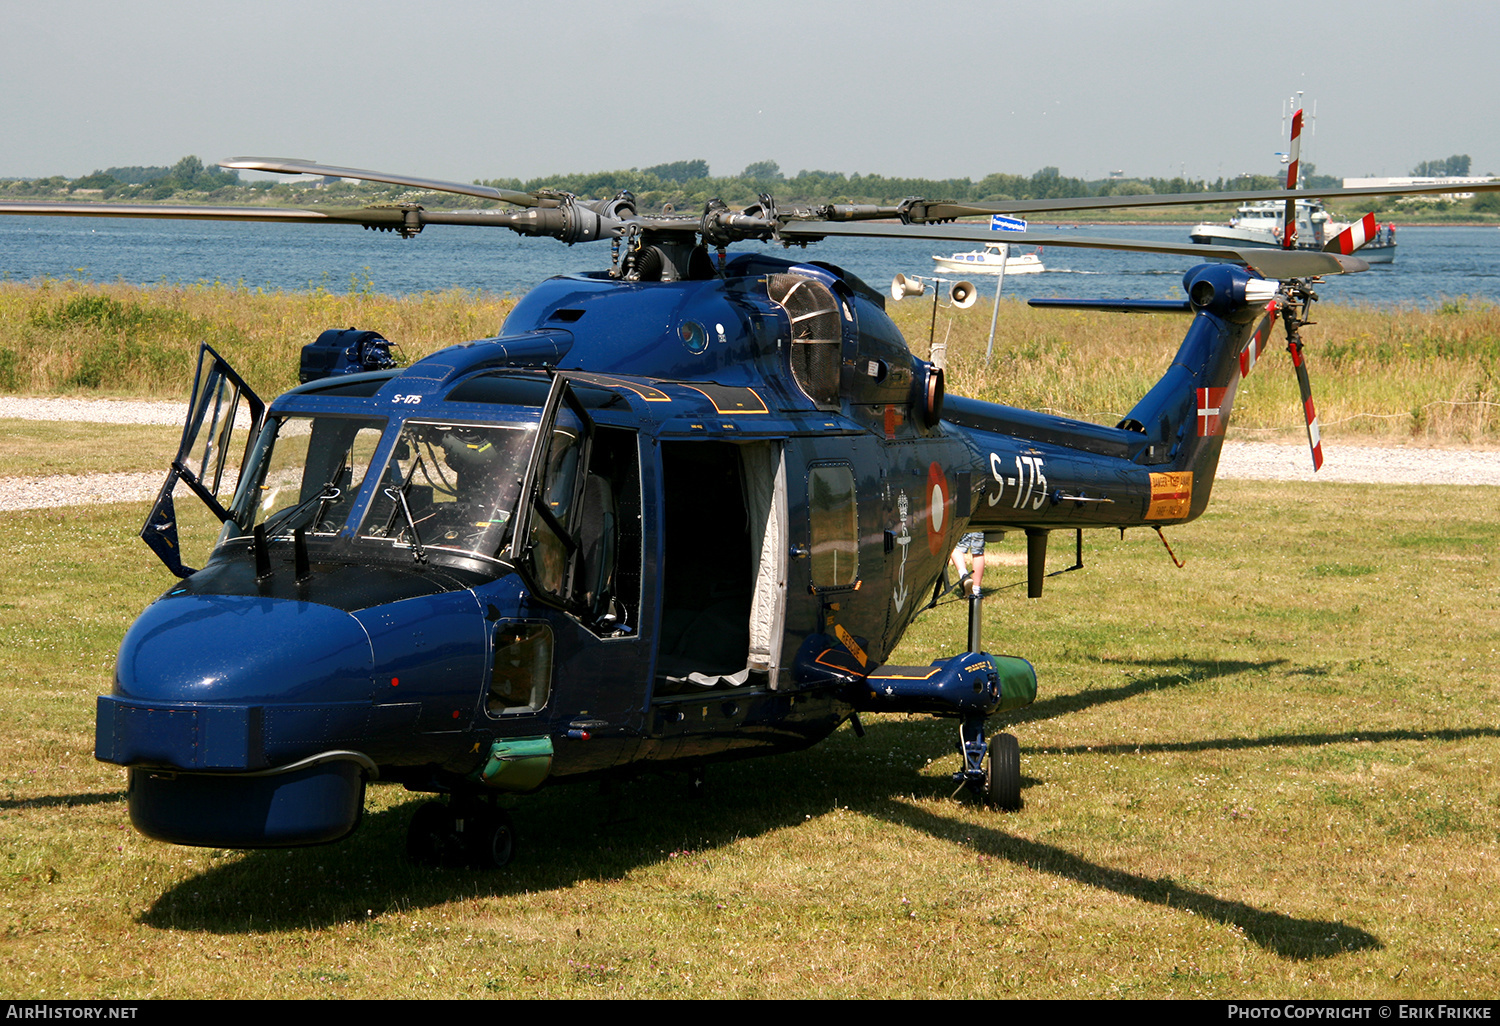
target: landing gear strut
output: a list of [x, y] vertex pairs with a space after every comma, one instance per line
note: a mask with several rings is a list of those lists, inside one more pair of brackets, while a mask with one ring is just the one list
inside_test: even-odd
[[1001, 732], [985, 738], [984, 719], [979, 717], [965, 717], [960, 724], [960, 751], [964, 767], [952, 775], [959, 787], [968, 786], [992, 806], [1005, 811], [1015, 811], [1021, 809], [1020, 764], [1019, 743], [1014, 735]]
[[447, 805], [435, 801], [422, 804], [410, 822], [407, 840], [407, 857], [413, 861], [447, 867], [465, 867], [479, 869], [499, 869], [508, 864], [514, 855], [515, 839], [513, 824], [507, 813], [493, 804], [477, 798], [454, 796]]
[[[963, 768], [953, 775], [955, 782], [962, 786], [967, 785], [981, 795], [992, 806], [1005, 811], [1015, 811], [1021, 809], [1019, 744], [1015, 736], [1008, 733], [999, 733], [986, 738], [984, 717], [970, 715], [962, 719], [960, 729], [960, 753], [963, 759]], [[968, 595], [968, 652], [981, 652], [982, 596], [977, 592]]]

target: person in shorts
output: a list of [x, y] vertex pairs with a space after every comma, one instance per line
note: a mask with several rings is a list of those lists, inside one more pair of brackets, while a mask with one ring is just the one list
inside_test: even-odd
[[[970, 594], [979, 594], [983, 574], [985, 539], [983, 532], [970, 532], [963, 535], [950, 556], [959, 576], [959, 586], [966, 596]], [[966, 571], [963, 558], [965, 554], [969, 555], [972, 566], [972, 571]]]

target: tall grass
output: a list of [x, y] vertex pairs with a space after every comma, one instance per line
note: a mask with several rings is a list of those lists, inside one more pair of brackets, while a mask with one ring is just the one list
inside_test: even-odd
[[[266, 397], [296, 383], [299, 349], [325, 329], [355, 326], [380, 330], [411, 360], [449, 344], [496, 334], [514, 301], [464, 289], [395, 298], [375, 293], [366, 279], [346, 293], [268, 291], [217, 284], [143, 287], [49, 280], [30, 284], [0, 284], [0, 392], [175, 398], [185, 394], [198, 341], [213, 344]], [[1426, 310], [1317, 305], [1314, 325], [1303, 333], [1325, 435], [1442, 444], [1493, 444], [1500, 440], [1500, 307], [1459, 297]], [[951, 392], [1106, 423], [1115, 423], [1165, 370], [1187, 326], [1186, 317], [1162, 315], [1137, 316], [1032, 309], [1015, 300], [1003, 300], [993, 358], [985, 359], [992, 307], [984, 302], [966, 311], [941, 311], [936, 340], [946, 344]], [[1236, 394], [1232, 438], [1293, 438], [1303, 430], [1297, 386], [1288, 360], [1272, 347]], [[919, 302], [892, 305], [891, 313], [918, 354], [927, 357], [929, 306]]]
[[[1301, 331], [1324, 435], [1386, 441], [1414, 440], [1430, 444], [1494, 444], [1500, 435], [1500, 306], [1458, 298], [1427, 310], [1315, 305], [1313, 326]], [[1109, 424], [1116, 423], [1166, 369], [1188, 325], [1185, 315], [1129, 315], [1029, 308], [1017, 300], [1002, 300], [993, 356], [985, 361], [992, 307], [984, 302], [966, 311], [940, 311], [935, 341], [947, 344], [948, 386], [953, 393]], [[1230, 435], [1243, 439], [1292, 438], [1304, 432], [1299, 392], [1279, 323], [1264, 355], [1237, 392]], [[918, 354], [927, 356], [930, 308], [924, 303], [892, 304], [891, 313]]]
[[270, 291], [216, 283], [185, 286], [100, 285], [67, 280], [44, 280], [33, 284], [0, 284], [0, 392], [174, 398], [186, 395], [198, 343], [204, 340], [225, 356], [264, 398], [297, 384], [300, 348], [326, 329], [356, 327], [377, 330], [399, 345], [407, 359], [414, 359], [452, 343], [495, 335], [514, 301], [463, 289], [396, 297], [374, 293], [367, 280], [344, 294], [319, 288], [303, 292]]

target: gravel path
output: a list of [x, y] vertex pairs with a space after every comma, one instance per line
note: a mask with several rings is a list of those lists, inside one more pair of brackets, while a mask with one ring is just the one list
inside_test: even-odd
[[186, 404], [182, 402], [166, 402], [100, 399], [42, 398], [15, 396], [0, 396], [0, 418], [130, 424], [181, 426], [186, 416]]
[[[1306, 445], [1226, 441], [1217, 474], [1226, 479], [1305, 480], [1370, 483], [1500, 485], [1500, 451], [1364, 446], [1324, 443], [1325, 465], [1315, 476]], [[163, 454], [163, 468], [158, 472], [41, 477], [0, 477], [0, 510], [47, 508], [75, 504], [153, 500], [164, 478], [168, 456]], [[53, 399], [0, 396], [0, 418], [55, 420], [134, 424], [180, 425], [186, 414], [182, 403], [113, 400]]]
[[1307, 445], [1226, 441], [1218, 470], [1219, 478], [1418, 484], [1500, 485], [1500, 451], [1350, 445], [1324, 442], [1324, 466], [1315, 473]]

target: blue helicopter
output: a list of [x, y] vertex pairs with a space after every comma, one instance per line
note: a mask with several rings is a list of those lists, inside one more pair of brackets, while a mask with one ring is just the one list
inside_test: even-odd
[[[179, 580], [141, 614], [121, 643], [113, 692], [97, 699], [96, 758], [127, 768], [129, 817], [144, 835], [175, 843], [240, 849], [337, 842], [359, 826], [367, 783], [383, 780], [447, 798], [420, 805], [409, 826], [408, 854], [428, 862], [498, 868], [513, 856], [515, 831], [496, 797], [644, 768], [687, 769], [699, 783], [705, 764], [803, 749], [865, 713], [924, 712], [955, 719], [962, 763], [954, 779], [1002, 810], [1022, 807], [1018, 740], [991, 722], [1034, 701], [1038, 678], [1026, 659], [982, 651], [978, 594], [971, 595], [969, 638], [927, 667], [886, 662], [906, 628], [945, 588], [951, 551], [966, 531], [1025, 533], [1030, 595], [1041, 595], [1049, 535], [1088, 528], [1162, 527], [1191, 521], [1206, 508], [1236, 389], [1280, 320], [1301, 377], [1316, 460], [1317, 436], [1298, 337], [1319, 275], [1364, 269], [1357, 256], [1026, 235], [1019, 242], [1201, 254], [1179, 302], [1047, 301], [1092, 309], [1183, 312], [1191, 320], [1164, 377], [1113, 427], [945, 395], [942, 369], [914, 356], [874, 288], [830, 264], [728, 250], [742, 239], [804, 245], [835, 234], [988, 241], [985, 227], [951, 222], [973, 214], [1163, 204], [1173, 198], [778, 208], [770, 196], [739, 212], [714, 201], [699, 215], [638, 215], [627, 192], [603, 201], [501, 190], [301, 162], [240, 158], [223, 166], [389, 182], [503, 201], [519, 210], [428, 211], [415, 204], [341, 211], [5, 203], [0, 213], [340, 222], [411, 236], [432, 224], [491, 225], [568, 242], [612, 241], [609, 269], [551, 279], [523, 297], [497, 337], [461, 342], [401, 367], [377, 331], [331, 329], [302, 349], [301, 384], [267, 405], [213, 349], [202, 347], [180, 448], [140, 535]], [[204, 566], [186, 566], [176, 530], [180, 485], [223, 524]]]

